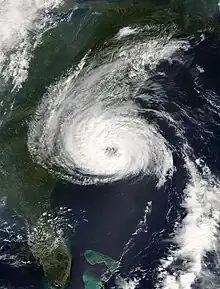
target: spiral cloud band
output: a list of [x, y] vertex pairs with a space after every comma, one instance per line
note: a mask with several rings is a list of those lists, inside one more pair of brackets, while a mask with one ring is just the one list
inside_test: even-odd
[[56, 174], [75, 183], [86, 185], [113, 182], [123, 179], [146, 175], [152, 176], [157, 179], [157, 186], [161, 186], [165, 181], [168, 173], [173, 171], [173, 161], [171, 149], [155, 124], [148, 122], [142, 115], [142, 111], [135, 101], [135, 92], [141, 85], [140, 79], [148, 78], [147, 72], [142, 68], [146, 65], [151, 66], [156, 64], [163, 55], [162, 51], [172, 54], [178, 47], [177, 43], [171, 50], [171, 43], [168, 48], [163, 42], [149, 40], [149, 42], [132, 48], [126, 47], [118, 52], [110, 62], [83, 67], [84, 60], [80, 64], [81, 70], [53, 87], [43, 99], [30, 126], [28, 141], [29, 151], [38, 163], [49, 169], [52, 173]]

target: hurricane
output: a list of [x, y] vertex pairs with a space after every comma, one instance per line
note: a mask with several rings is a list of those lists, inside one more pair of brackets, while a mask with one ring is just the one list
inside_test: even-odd
[[[122, 46], [119, 52], [114, 51], [110, 53], [115, 54], [110, 62], [104, 61], [94, 68], [97, 60], [86, 66], [86, 61], [89, 57], [84, 58], [79, 66], [81, 71], [70, 76], [64, 83], [60, 83], [47, 94], [40, 105], [30, 126], [28, 144], [31, 154], [42, 164], [56, 174], [60, 174], [64, 179], [68, 179], [75, 183], [87, 185], [102, 183], [108, 183], [133, 177], [148, 175], [156, 178], [159, 187], [165, 182], [166, 178], [171, 176], [174, 169], [171, 147], [164, 137], [162, 132], [157, 125], [144, 117], [148, 110], [138, 105], [137, 99], [142, 97], [141, 90], [144, 85], [143, 80], [149, 78], [152, 70], [160, 60], [171, 56], [181, 46], [181, 42], [171, 43], [164, 39], [148, 39], [150, 41], [132, 46]], [[144, 66], [149, 66], [148, 71], [144, 71]]]

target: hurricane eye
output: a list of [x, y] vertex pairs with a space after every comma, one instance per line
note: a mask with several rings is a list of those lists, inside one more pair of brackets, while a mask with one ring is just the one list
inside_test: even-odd
[[115, 156], [117, 153], [117, 148], [113, 147], [107, 147], [105, 150], [105, 154], [108, 156]]

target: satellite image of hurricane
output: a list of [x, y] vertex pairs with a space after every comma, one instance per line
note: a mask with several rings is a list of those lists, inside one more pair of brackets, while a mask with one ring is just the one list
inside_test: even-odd
[[0, 0], [0, 289], [220, 289], [220, 2], [214, 0]]

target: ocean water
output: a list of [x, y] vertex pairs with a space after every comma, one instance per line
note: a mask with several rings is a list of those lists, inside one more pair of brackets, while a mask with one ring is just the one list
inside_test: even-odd
[[165, 289], [218, 288], [220, 283], [218, 268], [220, 204], [219, 157], [219, 106], [220, 74], [218, 6], [217, 1], [182, 2], [178, 1], [155, 2], [133, 1], [77, 1], [2, 1], [0, 11], [1, 32], [0, 51], [0, 105], [1, 109], [0, 166], [1, 199], [0, 214], [0, 288], [43, 288], [44, 273], [38, 261], [34, 258], [28, 245], [31, 229], [38, 229], [38, 220], [43, 216], [65, 235], [71, 249], [72, 263], [70, 281], [66, 288], [84, 288], [83, 273], [95, 270], [85, 259], [83, 251], [93, 250], [111, 257], [120, 263], [118, 269], [105, 280], [105, 288], [161, 288]]

